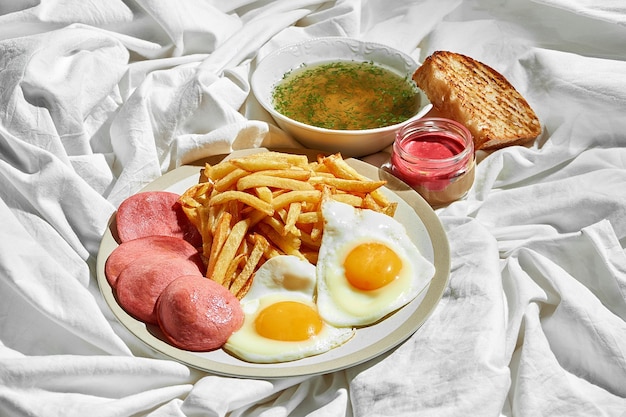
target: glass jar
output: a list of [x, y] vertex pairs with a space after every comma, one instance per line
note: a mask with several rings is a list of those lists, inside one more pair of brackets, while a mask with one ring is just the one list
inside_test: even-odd
[[397, 131], [393, 146], [390, 169], [394, 176], [398, 177], [414, 189], [433, 207], [445, 205], [464, 197], [473, 184], [475, 160], [473, 137], [466, 127], [455, 121], [443, 118], [430, 117], [418, 119], [408, 123]]

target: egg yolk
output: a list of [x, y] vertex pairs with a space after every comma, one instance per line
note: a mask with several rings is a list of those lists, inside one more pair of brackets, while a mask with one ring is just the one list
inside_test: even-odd
[[399, 275], [402, 265], [402, 261], [394, 251], [386, 245], [379, 243], [372, 242], [358, 245], [349, 252], [344, 262], [345, 275], [350, 284], [359, 289], [368, 291], [377, 289], [383, 287], [396, 279]]
[[255, 321], [255, 328], [258, 334], [269, 339], [284, 341], [301, 341], [306, 340], [320, 332], [323, 326], [323, 322], [316, 309], [312, 307], [302, 303], [294, 301], [282, 301], [273, 304], [267, 307], [260, 312]]

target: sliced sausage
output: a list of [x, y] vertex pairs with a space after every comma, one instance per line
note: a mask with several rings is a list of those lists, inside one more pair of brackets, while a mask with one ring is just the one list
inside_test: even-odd
[[156, 257], [152, 255], [146, 255], [133, 261], [120, 272], [116, 285], [116, 294], [118, 302], [125, 311], [137, 319], [149, 324], [158, 324], [155, 309], [158, 298], [165, 287], [176, 278], [183, 275], [191, 275], [201, 278], [205, 278], [196, 264], [178, 256], [168, 256]]
[[244, 316], [238, 299], [224, 287], [207, 278], [199, 278], [192, 276], [181, 276], [169, 284], [162, 292], [157, 303], [157, 317], [160, 328], [168, 342], [182, 349], [193, 351], [210, 351], [221, 347], [234, 331], [238, 330], [243, 323]]
[[124, 200], [118, 208], [116, 216], [118, 238], [123, 242], [151, 235], [161, 235], [178, 237], [188, 241], [194, 246], [198, 247], [202, 243], [200, 233], [186, 216], [180, 203], [178, 194], [166, 191], [144, 191], [131, 196]]
[[204, 269], [201, 257], [197, 249], [187, 241], [177, 237], [152, 235], [127, 241], [122, 243], [113, 250], [107, 259], [105, 266], [105, 275], [111, 287], [115, 288], [117, 279], [122, 270], [131, 263], [138, 258], [147, 255], [152, 255], [156, 258], [163, 256], [179, 256], [196, 264], [200, 269]]

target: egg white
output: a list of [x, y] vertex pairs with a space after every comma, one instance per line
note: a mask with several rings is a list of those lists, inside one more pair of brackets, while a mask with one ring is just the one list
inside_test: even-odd
[[[319, 313], [325, 321], [337, 327], [366, 326], [374, 323], [412, 301], [426, 286], [435, 273], [434, 265], [421, 254], [409, 237], [403, 225], [390, 216], [370, 210], [358, 209], [344, 203], [330, 200], [323, 203], [324, 231], [317, 264], [317, 302]], [[352, 249], [361, 243], [376, 242], [385, 244], [395, 252], [402, 261], [402, 267], [399, 277], [387, 285], [378, 289], [369, 291], [361, 290], [351, 285], [346, 278], [343, 263], [346, 257]]]
[[224, 346], [224, 350], [245, 361], [257, 363], [273, 363], [291, 361], [326, 352], [348, 341], [355, 333], [354, 329], [346, 328], [338, 329], [324, 322], [321, 332], [305, 341], [282, 341], [270, 339], [259, 335], [255, 329], [255, 319], [263, 309], [274, 303], [282, 301], [294, 301], [303, 303], [317, 310], [314, 298], [314, 294], [316, 286], [316, 275], [315, 266], [294, 256], [286, 255], [272, 258], [265, 263], [256, 273], [250, 289], [246, 295], [241, 301], [242, 308], [245, 316], [243, 326], [231, 336]]

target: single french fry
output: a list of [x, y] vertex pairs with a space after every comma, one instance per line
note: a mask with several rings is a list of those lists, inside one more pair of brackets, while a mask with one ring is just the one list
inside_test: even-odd
[[182, 210], [185, 215], [193, 225], [197, 228], [199, 228], [200, 221], [197, 207], [190, 207], [189, 205], [181, 204], [181, 208]]
[[356, 179], [346, 179], [333, 177], [319, 176], [313, 176], [309, 181], [314, 184], [323, 184], [331, 186], [337, 189], [352, 193], [371, 193], [386, 184], [386, 180], [372, 181], [364, 181]]
[[276, 246], [272, 245], [270, 245], [266, 251], [265, 250], [264, 257], [267, 259], [269, 259], [273, 257], [278, 256], [283, 254]]
[[225, 211], [225, 206], [221, 205], [216, 205], [214, 206], [207, 204], [204, 205], [206, 212], [207, 217], [208, 215], [207, 224], [211, 228], [211, 233], [214, 235], [218, 225], [221, 213]]
[[212, 189], [213, 185], [207, 182], [203, 182], [196, 184], [198, 185], [187, 190], [191, 194], [187, 194], [199, 202], [203, 201]]
[[333, 197], [331, 196], [337, 191], [332, 187], [331, 186], [324, 184], [320, 184], [321, 190], [321, 196], [317, 206], [315, 207], [316, 211], [321, 209], [321, 203], [329, 200]]
[[249, 175], [238, 179], [236, 188], [240, 191], [253, 188], [264, 186], [272, 188], [277, 188], [291, 190], [314, 190], [314, 186], [308, 182], [296, 179], [278, 177], [267, 175]]
[[242, 191], [229, 190], [215, 195], [210, 199], [209, 204], [213, 205], [218, 204], [223, 204], [229, 201], [236, 200], [241, 202], [262, 212], [266, 213], [266, 215], [273, 215], [274, 211], [273, 204], [270, 204], [251, 194], [246, 193]]
[[310, 238], [314, 241], [320, 241], [323, 233], [324, 218], [322, 212], [322, 206], [323, 202], [332, 199], [335, 191], [331, 186], [323, 185], [321, 192], [321, 198], [319, 203], [316, 208], [317, 216], [317, 221], [311, 224]]
[[318, 211], [310, 211], [306, 212], [302, 212], [300, 213], [296, 222], [299, 224], [307, 224], [316, 223], [321, 220], [321, 213]]
[[273, 198], [272, 192], [268, 186], [259, 186], [261, 187], [256, 187], [254, 191], [255, 191], [256, 195], [262, 200], [268, 203], [271, 203]]
[[372, 196], [372, 195], [368, 193], [364, 196], [362, 204], [363, 209], [364, 208], [369, 209], [380, 212], [382, 208], [378, 203]]
[[212, 186], [208, 183], [198, 183], [186, 190], [179, 198], [182, 210], [193, 225], [199, 229], [201, 222], [199, 216], [200, 215], [199, 210], [203, 205], [207, 193]]
[[198, 189], [202, 188], [204, 184], [196, 184], [188, 189], [179, 197], [179, 201], [183, 207], [194, 208], [201, 206], [201, 204], [198, 200], [197, 193], [198, 193]]
[[242, 212], [245, 210], [244, 204], [240, 201], [236, 199], [229, 201], [224, 204], [224, 210], [228, 211], [232, 215], [232, 219], [231, 224], [235, 224], [243, 218], [245, 217]]
[[360, 179], [361, 175], [353, 168], [347, 164], [340, 154], [336, 153], [325, 157], [320, 161], [326, 168], [330, 172], [337, 178], [350, 179]]
[[398, 204], [397, 202], [391, 202], [383, 208], [382, 212], [391, 217], [394, 217]]
[[221, 214], [217, 223], [208, 255], [208, 262], [206, 276], [210, 278], [213, 276], [218, 257], [228, 237], [230, 231], [232, 215], [228, 212], [224, 211]]
[[[335, 154], [327, 157], [324, 162], [329, 171], [339, 178], [350, 179], [356, 179], [368, 181], [370, 179], [359, 173], [344, 160], [342, 158], [340, 154]], [[379, 189], [372, 192], [372, 196], [382, 207], [389, 205], [390, 202]]]
[[[242, 270], [236, 277], [230, 287], [230, 291], [235, 295], [238, 296], [249, 280], [252, 280], [252, 276], [263, 255], [269, 246], [269, 242], [264, 239], [256, 239], [253, 247]], [[243, 292], [242, 297], [246, 294]]]
[[237, 168], [237, 166], [228, 161], [224, 161], [217, 164], [211, 166], [207, 164], [205, 167], [205, 174], [210, 181], [215, 182], [222, 178]]
[[200, 169], [200, 172], [198, 182], [201, 183], [207, 183], [209, 180], [207, 174], [210, 169], [210, 164], [207, 163], [206, 162], [204, 167]]
[[257, 225], [261, 233], [281, 251], [286, 254], [302, 257], [302, 255], [299, 251], [300, 246], [301, 242], [299, 238], [292, 236], [294, 235], [283, 236], [267, 224], [262, 222]]
[[256, 240], [261, 240], [261, 243], [265, 249], [263, 255], [265, 259], [269, 259], [274, 256], [281, 255], [280, 251], [273, 245], [271, 243], [265, 236], [259, 233], [254, 233], [253, 235], [249, 235], [248, 238], [256, 244]]
[[363, 203], [363, 198], [358, 195], [353, 194], [349, 193], [337, 193], [330, 196], [333, 200], [345, 203], [350, 205], [354, 207], [361, 207]]
[[[275, 216], [279, 216], [278, 217], [283, 223], [283, 225], [286, 221], [287, 215], [287, 210], [284, 208], [282, 208], [278, 210], [275, 210]], [[294, 204], [296, 203], [291, 203]], [[288, 205], [287, 208], [289, 207]]]
[[213, 236], [212, 225], [209, 223], [210, 219], [207, 213], [209, 210], [207, 207], [203, 206], [197, 209], [196, 209], [198, 216], [199, 223], [198, 227], [202, 240], [202, 255], [206, 258], [206, 262], [208, 266], [208, 260], [210, 256], [210, 252], [213, 245]]
[[253, 280], [254, 279], [250, 279], [246, 281], [243, 286], [235, 296], [240, 300], [247, 294], [252, 284]]
[[328, 170], [328, 168], [324, 165], [323, 161], [323, 157], [320, 156], [317, 161], [309, 163], [309, 169], [317, 175], [326, 175], [324, 174], [332, 175]]
[[298, 203], [291, 203], [287, 212], [284, 229], [284, 236], [290, 232], [296, 236], [300, 236], [300, 230], [296, 226], [296, 222], [301, 212], [301, 203], [297, 202]]
[[310, 212], [315, 211], [318, 209], [319, 201], [312, 201], [308, 202], [306, 201], [302, 201], [301, 204], [301, 212]]
[[311, 191], [290, 191], [285, 193], [278, 196], [275, 196], [271, 204], [274, 210], [277, 210], [295, 202], [318, 202], [321, 197], [321, 191], [317, 190], [313, 190]]
[[310, 234], [312, 240], [315, 241], [321, 240], [323, 232], [323, 223], [321, 222], [317, 222], [313, 227]]
[[214, 186], [215, 190], [221, 192], [229, 189], [241, 179], [249, 174], [249, 172], [239, 168], [235, 168], [235, 169], [229, 172], [228, 174], [216, 181]]
[[285, 161], [294, 166], [307, 167], [309, 163], [307, 155], [293, 154], [286, 153], [280, 152], [264, 152], [253, 155], [255, 157], [263, 159], [276, 160], [281, 160]]
[[303, 181], [308, 181], [312, 174], [312, 170], [299, 167], [291, 167], [287, 169], [282, 169], [264, 170], [250, 173], [249, 176], [269, 176], [282, 178], [286, 178]]
[[268, 225], [275, 231], [282, 236], [287, 235], [284, 231], [284, 223], [280, 220], [277, 218], [273, 216], [265, 216], [261, 221], [266, 224]]
[[233, 226], [221, 250], [220, 250], [211, 275], [208, 277], [211, 279], [222, 285], [224, 284], [226, 277], [227, 270], [232, 260], [236, 255], [239, 247], [245, 237], [249, 225], [247, 220], [241, 220]]
[[321, 245], [321, 240], [318, 235], [315, 240], [310, 233], [306, 233], [306, 232], [301, 230], [300, 237], [302, 245], [305, 245], [313, 249], [319, 249]]
[[[250, 244], [246, 238], [249, 234], [247, 232], [246, 234], [240, 245], [237, 253], [243, 253], [247, 259], [247, 257], [251, 249], [251, 248]], [[250, 230], [249, 225], [248, 227], [248, 231]]]
[[250, 223], [250, 227], [254, 226], [266, 218], [272, 216], [268, 216], [266, 213], [255, 210], [251, 211], [246, 218], [248, 219]]
[[251, 172], [269, 170], [274, 170], [287, 169], [290, 167], [290, 163], [284, 160], [258, 157], [252, 155], [248, 157], [239, 158], [235, 159], [231, 159], [230, 162], [235, 165], [239, 168]]
[[242, 262], [246, 257], [246, 253], [237, 253], [231, 261], [226, 270], [224, 280], [222, 284], [225, 288], [229, 289], [236, 278], [239, 269]]

